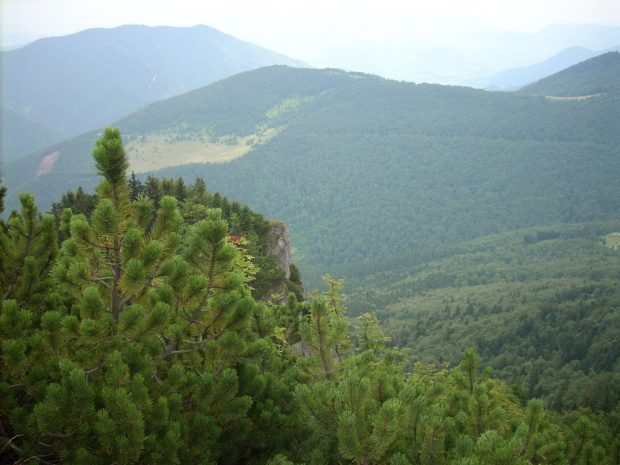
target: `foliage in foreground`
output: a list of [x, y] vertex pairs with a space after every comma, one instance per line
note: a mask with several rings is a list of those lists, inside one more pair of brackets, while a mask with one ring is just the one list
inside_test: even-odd
[[[197, 222], [207, 218], [209, 209], [217, 208], [221, 210], [221, 218], [227, 222], [229, 233], [238, 247], [243, 249], [243, 254], [254, 266], [247, 273], [246, 280], [251, 281], [252, 295], [256, 300], [265, 300], [276, 291], [286, 296], [286, 289], [296, 293], [300, 300], [303, 294], [300, 281], [293, 276], [288, 281], [270, 251], [273, 240], [273, 222], [264, 219], [261, 214], [253, 212], [247, 205], [243, 205], [236, 201], [230, 201], [219, 193], [209, 193], [203, 180], [199, 177], [193, 185], [185, 185], [183, 178], [173, 179], [159, 179], [149, 176], [146, 183], [142, 183], [133, 172], [128, 181], [131, 199], [134, 202], [141, 195], [151, 200], [155, 209], [159, 208], [162, 198], [167, 196], [176, 199], [179, 211], [184, 221], [181, 234]], [[70, 191], [63, 195], [60, 202], [53, 202], [51, 211], [55, 218], [60, 241], [67, 238], [63, 232], [58, 230], [64, 210], [69, 207], [74, 214], [82, 214], [90, 218], [98, 203], [98, 194], [87, 194], [80, 186], [75, 192]], [[147, 233], [152, 226], [152, 220], [146, 229]]]
[[286, 305], [260, 303], [252, 298], [220, 209], [214, 209], [187, 230], [174, 197], [163, 197], [156, 214], [151, 200], [141, 195], [132, 201], [126, 177], [127, 165], [118, 129], [107, 129], [93, 152], [98, 172], [105, 178], [98, 187], [99, 201], [90, 219], [65, 209], [60, 230], [67, 237], [58, 250], [53, 218], [39, 216], [32, 195], [21, 194], [22, 214], [13, 216], [0, 233], [0, 255], [2, 370], [0, 374], [1, 451], [7, 461], [86, 464], [175, 463], [343, 463], [436, 464], [617, 463], [620, 449], [620, 411], [601, 417], [584, 412], [570, 413], [555, 421], [536, 399], [524, 406], [508, 386], [490, 377], [490, 370], [478, 370], [478, 355], [467, 349], [459, 366], [453, 369], [417, 365], [413, 373], [405, 373], [406, 352], [390, 349], [374, 315], [363, 314], [354, 345], [348, 331], [340, 292], [341, 282], [325, 277], [330, 289], [323, 295], [314, 294], [309, 303], [298, 303], [292, 294]]

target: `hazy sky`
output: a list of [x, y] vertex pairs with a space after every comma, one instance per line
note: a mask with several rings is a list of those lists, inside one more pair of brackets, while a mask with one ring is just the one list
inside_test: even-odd
[[502, 29], [533, 33], [549, 24], [594, 23], [620, 26], [620, 0], [340, 0], [253, 0], [0, 0], [0, 42], [3, 47], [28, 42], [38, 38], [63, 35], [94, 27], [110, 28], [125, 24], [184, 26], [204, 24], [239, 38], [296, 58], [309, 60], [318, 49], [328, 44], [333, 46], [354, 41], [389, 43], [393, 41], [414, 40], [435, 43], [452, 34], [473, 30]]

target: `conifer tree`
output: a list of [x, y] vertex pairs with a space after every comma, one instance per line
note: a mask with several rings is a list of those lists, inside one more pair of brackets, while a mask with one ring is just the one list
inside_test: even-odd
[[18, 195], [21, 205], [21, 213], [13, 216], [8, 220], [6, 229], [0, 227], [0, 304], [8, 299], [14, 299], [20, 308], [31, 308], [36, 311], [40, 312], [47, 297], [47, 292], [50, 288], [49, 275], [57, 253], [56, 235], [54, 219], [49, 214], [40, 219], [38, 210], [31, 195], [26, 193]]
[[[347, 322], [344, 316], [344, 309], [333, 295], [330, 301], [321, 296], [316, 296], [311, 305], [310, 312], [301, 323], [299, 329], [300, 335], [304, 349], [308, 351], [308, 356], [301, 361], [304, 370], [309, 379], [318, 379], [337, 380], [341, 375], [340, 362], [344, 356], [346, 351], [350, 346], [347, 330]], [[329, 292], [335, 292], [332, 286]]]
[[175, 190], [174, 194], [177, 199], [182, 202], [186, 200], [187, 194], [187, 189], [184, 182], [182, 177], [179, 177], [175, 184]]
[[131, 200], [134, 201], [142, 194], [146, 193], [146, 189], [143, 183], [138, 179], [132, 170], [131, 176], [129, 180], [129, 186], [131, 193]]
[[[4, 443], [22, 459], [30, 457], [41, 462], [98, 463], [235, 463], [243, 457], [274, 453], [274, 448], [285, 447], [276, 433], [287, 426], [277, 402], [284, 403], [282, 379], [285, 371], [277, 360], [281, 353], [271, 344], [273, 328], [252, 331], [251, 315], [263, 312], [250, 295], [243, 272], [238, 269], [237, 248], [231, 243], [219, 210], [208, 211], [207, 218], [191, 228], [183, 245], [179, 232], [183, 226], [174, 197], [164, 197], [153, 221], [152, 200], [140, 196], [132, 203], [126, 176], [127, 164], [119, 130], [107, 128], [92, 153], [103, 180], [98, 187], [99, 202], [90, 218], [64, 210], [61, 228], [67, 236], [53, 271], [54, 291], [40, 297], [51, 301], [39, 318], [26, 309], [38, 294], [22, 291], [35, 288], [31, 270], [46, 278], [45, 270], [53, 264], [55, 242], [53, 220], [44, 218], [39, 225], [31, 196], [24, 195], [23, 215], [10, 221], [15, 234], [2, 237], [4, 246], [13, 240], [17, 265], [3, 267], [3, 294], [10, 298], [4, 301], [0, 327], [4, 366], [0, 388], [2, 418]], [[249, 432], [267, 418], [273, 418], [272, 435], [258, 444], [248, 438]]]
[[[4, 211], [4, 197], [6, 196], [6, 192], [7, 190], [6, 186], [1, 186], [0, 189], [0, 212]], [[0, 184], [2, 184], [2, 179], [0, 179]]]
[[62, 259], [55, 276], [62, 282], [67, 293], [72, 296], [80, 295], [88, 288], [96, 288], [104, 300], [105, 312], [111, 316], [115, 323], [119, 323], [122, 314], [133, 305], [139, 303], [160, 272], [162, 264], [173, 256], [179, 247], [181, 239], [179, 233], [182, 218], [176, 209], [176, 201], [172, 198], [163, 199], [153, 231], [147, 236], [144, 229], [151, 219], [153, 209], [152, 203], [142, 196], [135, 202], [131, 202], [131, 195], [126, 176], [128, 166], [119, 129], [106, 128], [102, 137], [96, 141], [96, 146], [93, 152], [97, 171], [104, 178], [97, 188], [99, 203], [93, 212], [90, 224], [83, 216], [73, 216], [71, 212], [65, 213], [62, 229], [70, 231], [71, 239], [64, 243]]
[[313, 463], [347, 461], [358, 464], [379, 463], [394, 453], [393, 446], [399, 437], [402, 406], [397, 394], [403, 386], [403, 365], [396, 362], [397, 351], [383, 351], [384, 336], [371, 317], [367, 318], [361, 339], [367, 341], [368, 349], [357, 355], [352, 355], [346, 329], [345, 310], [340, 292], [342, 281], [337, 281], [325, 276], [329, 289], [325, 296], [316, 296], [309, 313], [300, 326], [301, 343], [308, 348], [308, 356], [299, 363], [308, 376], [308, 384], [296, 386], [295, 395], [300, 415], [299, 426], [304, 425], [309, 438], [304, 446]]
[[[5, 210], [4, 203], [4, 199], [6, 195], [7, 187], [5, 186], [1, 186], [2, 182], [2, 179], [0, 179], [0, 213], [1, 213]], [[0, 222], [0, 226], [4, 227], [4, 222]]]
[[46, 385], [46, 378], [40, 365], [41, 361], [36, 349], [47, 342], [45, 333], [34, 339], [29, 338], [32, 326], [49, 324], [46, 312], [56, 309], [58, 297], [54, 294], [50, 274], [57, 252], [56, 235], [53, 217], [47, 216], [40, 218], [32, 196], [26, 193], [20, 195], [21, 213], [12, 215], [5, 228], [0, 228], [0, 411], [1, 454], [15, 461], [27, 454], [28, 445], [24, 448], [20, 442], [10, 440], [19, 436], [20, 427], [28, 422], [23, 398], [39, 394]]
[[147, 181], [145, 185], [145, 194], [148, 198], [152, 200], [155, 208], [159, 208], [160, 200], [162, 196], [161, 189], [161, 185], [160, 181], [156, 178], [152, 176], [148, 176]]

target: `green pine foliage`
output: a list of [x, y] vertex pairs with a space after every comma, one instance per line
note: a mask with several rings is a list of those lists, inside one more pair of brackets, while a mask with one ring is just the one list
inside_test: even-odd
[[[232, 201], [218, 193], [213, 194], [207, 191], [203, 178], [198, 178], [193, 185], [186, 186], [182, 178], [174, 179], [160, 179], [149, 176], [145, 184], [132, 173], [127, 182], [134, 207], [138, 209], [147, 209], [141, 214], [149, 216], [150, 208], [159, 209], [164, 196], [172, 197], [177, 200], [177, 207], [184, 221], [183, 232], [187, 231], [188, 227], [208, 217], [209, 209], [220, 208], [223, 221], [227, 222], [229, 235], [240, 239], [235, 239], [237, 246], [243, 249], [245, 257], [252, 263], [251, 269], [245, 269], [248, 274], [247, 279], [252, 288], [252, 295], [259, 300], [268, 300], [274, 292], [284, 290], [294, 292], [300, 300], [303, 295], [303, 288], [298, 270], [293, 264], [290, 279], [285, 279], [284, 273], [278, 267], [273, 256], [269, 252], [269, 233], [272, 224], [261, 215], [254, 212], [246, 205], [236, 201]], [[66, 209], [71, 209], [72, 214], [81, 214], [88, 218], [93, 214], [99, 198], [98, 194], [88, 194], [79, 186], [75, 192], [71, 191], [64, 194], [60, 202], [53, 202], [51, 211], [55, 218], [57, 226], [57, 233], [61, 241], [69, 236], [64, 233], [68, 223], [62, 219]], [[137, 201], [141, 195], [149, 199], [153, 205]], [[151, 220], [145, 230], [149, 233], [154, 223]]]
[[[6, 186], [0, 186], [0, 214], [3, 210], [4, 212], [4, 198], [6, 194], [7, 189]], [[2, 181], [0, 178], [0, 183], [1, 185]]]
[[6, 224], [2, 224], [0, 239], [0, 282], [2, 291], [0, 295], [0, 302], [12, 299], [23, 305], [37, 307], [44, 307], [48, 298], [47, 292], [51, 284], [48, 276], [57, 254], [56, 235], [53, 216], [48, 215], [40, 217], [33, 197], [27, 193], [22, 193], [19, 197], [21, 204], [21, 213], [12, 215]]
[[[248, 434], [266, 417], [278, 418], [285, 385], [283, 374], [286, 364], [270, 337], [274, 328], [257, 335], [252, 325], [253, 314], [277, 312], [254, 300], [237, 264], [238, 248], [229, 241], [228, 228], [219, 209], [208, 210], [206, 218], [191, 226], [182, 238], [183, 219], [174, 197], [163, 197], [154, 217], [152, 201], [141, 195], [132, 203], [126, 177], [126, 166], [118, 129], [106, 130], [93, 152], [103, 179], [98, 188], [99, 200], [89, 219], [66, 210], [61, 228], [68, 234], [55, 261], [56, 239], [53, 218], [38, 220], [32, 197], [24, 193], [22, 214], [10, 218], [8, 232], [1, 237], [3, 246], [2, 353], [4, 367], [1, 386], [4, 449], [19, 458], [36, 457], [46, 462], [95, 463], [235, 463], [243, 457], [262, 455], [260, 451], [286, 437], [270, 424], [272, 437], [255, 443]], [[280, 428], [285, 428], [286, 420], [280, 417]]]
[[[473, 348], [464, 349], [459, 365], [408, 364], [409, 353], [388, 343], [375, 314], [362, 314], [358, 327], [350, 328], [341, 281], [324, 275], [327, 290], [303, 302], [290, 292], [286, 303], [261, 303], [252, 296], [241, 251], [230, 239], [231, 223], [220, 208], [206, 208], [196, 222], [188, 223], [176, 197], [162, 194], [158, 205], [141, 193], [133, 199], [119, 129], [107, 129], [93, 151], [102, 179], [96, 205], [90, 216], [63, 211], [60, 228], [66, 236], [58, 250], [53, 217], [39, 217], [31, 195], [22, 194], [22, 211], [13, 215], [0, 233], [2, 249], [1, 290], [0, 452], [3, 461], [16, 463], [133, 464], [451, 464], [618, 464], [618, 408], [606, 414], [587, 409], [552, 414], [538, 398], [524, 404], [518, 390], [493, 377], [491, 368], [480, 368], [480, 357]], [[207, 194], [200, 184], [187, 189], [187, 200], [198, 191]]]

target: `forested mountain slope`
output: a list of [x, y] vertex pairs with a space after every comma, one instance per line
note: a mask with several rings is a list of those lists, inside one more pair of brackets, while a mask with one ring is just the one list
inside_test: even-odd
[[620, 52], [615, 51], [592, 58], [523, 88], [520, 90], [525, 93], [560, 97], [573, 97], [588, 96], [606, 93], [618, 95], [620, 91]]
[[583, 47], [574, 46], [566, 49], [542, 62], [527, 66], [509, 69], [501, 71], [494, 75], [489, 81], [487, 89], [508, 90], [515, 90], [565, 69], [575, 64], [603, 53], [590, 50]]
[[[264, 135], [268, 129], [281, 128], [301, 111], [299, 107], [324, 93], [341, 89], [355, 83], [352, 76], [340, 71], [303, 70], [300, 74], [287, 67], [271, 67], [237, 75], [186, 94], [150, 105], [116, 122], [123, 130], [128, 149], [128, 156], [134, 172], [148, 171], [158, 167], [153, 165], [140, 169], [140, 162], [154, 160], [160, 151], [169, 148], [174, 152], [164, 160], [158, 160], [160, 166], [188, 163], [191, 159], [180, 146], [189, 143], [193, 151], [207, 151], [211, 147], [236, 150], [240, 146], [246, 150], [252, 149], [252, 143], [235, 140], [240, 136], [255, 136], [256, 142], [268, 143], [270, 138]], [[16, 191], [29, 190], [51, 203], [69, 189], [75, 188], [75, 179], [85, 187], [94, 187], [95, 177], [91, 172], [88, 154], [92, 148], [92, 141], [99, 131], [95, 130], [51, 147], [7, 165], [5, 179]], [[44, 179], [38, 175], [42, 160], [58, 151], [58, 156]], [[371, 78], [378, 82], [384, 82], [378, 78]]]
[[[249, 153], [228, 163], [187, 165], [164, 169], [157, 174], [164, 177], [204, 178], [209, 189], [246, 202], [266, 216], [283, 220], [290, 230], [302, 274], [313, 283], [322, 272], [347, 277], [403, 266], [421, 252], [503, 231], [556, 223], [619, 219], [620, 209], [618, 147], [620, 143], [620, 106], [614, 92], [587, 100], [552, 101], [543, 97], [432, 85], [417, 85], [335, 70], [313, 70], [272, 67], [241, 74], [185, 95], [151, 105], [117, 122], [125, 135], [130, 160], [149, 159], [168, 145], [174, 154], [171, 160], [183, 159], [182, 141], [221, 147], [245, 146]], [[43, 200], [51, 201], [78, 184], [91, 187], [93, 176], [88, 173], [88, 155], [94, 134], [88, 134], [9, 165], [6, 180], [11, 192], [29, 190]], [[44, 156], [59, 152], [49, 174], [33, 178]], [[159, 143], [148, 142], [158, 136]]]
[[473, 346], [483, 361], [494, 369], [494, 376], [519, 386], [527, 397], [543, 398], [548, 407], [559, 411], [583, 406], [609, 411], [620, 401], [620, 394], [614, 387], [620, 383], [620, 346], [616, 343], [620, 337], [620, 222], [605, 222], [535, 228], [499, 234], [452, 246], [439, 248], [416, 263], [350, 281], [347, 287], [350, 316], [355, 317], [364, 312], [374, 311], [394, 344], [411, 348], [412, 360], [427, 363], [458, 363], [461, 351]]
[[370, 79], [355, 79], [350, 87], [318, 97], [273, 140], [227, 165], [212, 165], [202, 172], [199, 166], [164, 170], [162, 174], [187, 176], [201, 171], [212, 188], [239, 196], [267, 214], [284, 220], [291, 230], [300, 257], [296, 259], [309, 278], [310, 266], [316, 266], [316, 273], [350, 276], [407, 262], [409, 254], [502, 231], [538, 225], [617, 218], [620, 198], [614, 187], [620, 179], [618, 166], [619, 110], [615, 96], [588, 101], [555, 102], [537, 97], [491, 93], [469, 89], [399, 83]]
[[[189, 28], [153, 27], [133, 25], [109, 29], [91, 29], [67, 36], [42, 39], [17, 50], [2, 52], [2, 104], [22, 116], [73, 137], [85, 131], [109, 125], [115, 120], [149, 103], [189, 91], [243, 71], [273, 64], [301, 65], [301, 62], [235, 38], [204, 25]], [[4, 160], [26, 155], [34, 150], [18, 144], [20, 140], [16, 136]], [[11, 138], [14, 134], [8, 127], [3, 129], [3, 138]]]
[[17, 113], [13, 110], [7, 107], [1, 107], [0, 121], [2, 125], [0, 144], [0, 161], [5, 163], [10, 162], [22, 155], [34, 152], [42, 148], [65, 139], [65, 137], [61, 131], [52, 129], [41, 123], [35, 122]]

